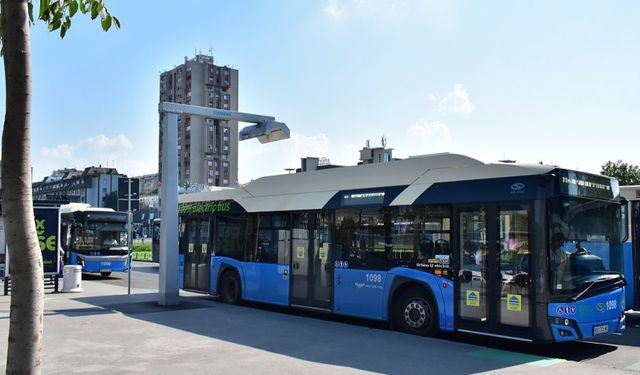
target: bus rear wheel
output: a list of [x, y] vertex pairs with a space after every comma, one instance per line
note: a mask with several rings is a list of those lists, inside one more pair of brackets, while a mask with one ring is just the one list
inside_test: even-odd
[[102, 277], [106, 277], [110, 276], [112, 272], [100, 272], [100, 273]]
[[237, 272], [230, 270], [225, 272], [222, 276], [220, 284], [220, 292], [221, 300], [226, 303], [231, 304], [239, 304], [241, 300], [241, 284]]
[[431, 297], [423, 288], [416, 287], [412, 287], [400, 293], [394, 302], [393, 309], [393, 317], [396, 329], [402, 332], [424, 336], [435, 334], [437, 316], [434, 304]]

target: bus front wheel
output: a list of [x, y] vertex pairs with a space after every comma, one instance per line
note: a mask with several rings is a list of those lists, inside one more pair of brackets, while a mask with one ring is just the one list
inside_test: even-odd
[[220, 292], [221, 300], [226, 303], [231, 304], [238, 304], [241, 300], [241, 284], [237, 272], [229, 270], [224, 273], [221, 279]]
[[106, 277], [110, 276], [112, 272], [100, 272], [100, 273], [102, 277]]
[[412, 287], [402, 292], [394, 301], [393, 310], [393, 317], [396, 329], [402, 332], [423, 336], [432, 335], [436, 329], [436, 313], [435, 306], [429, 294], [422, 288], [416, 287]]

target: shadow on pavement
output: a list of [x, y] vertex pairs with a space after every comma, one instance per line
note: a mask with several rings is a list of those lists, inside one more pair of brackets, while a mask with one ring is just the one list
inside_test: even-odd
[[581, 341], [574, 341], [563, 343], [528, 343], [462, 333], [457, 332], [455, 333], [444, 332], [438, 336], [446, 340], [487, 347], [500, 350], [511, 351], [541, 356], [546, 356], [574, 361], [583, 361], [589, 359], [594, 359], [617, 350], [616, 346], [603, 343], [596, 343]]
[[613, 344], [618, 345], [624, 345], [629, 346], [640, 347], [640, 318], [636, 317], [631, 317], [627, 316], [627, 320], [626, 324], [627, 328], [625, 332], [621, 335], [614, 335], [604, 336], [601, 338], [590, 340], [590, 342], [599, 343]]
[[[145, 301], [136, 302], [111, 296], [83, 297], [75, 300], [97, 306], [106, 311], [119, 312], [133, 318], [207, 337], [303, 360], [375, 372], [401, 374], [413, 374], [417, 372], [474, 373], [501, 369], [520, 364], [539, 366], [561, 360], [556, 357], [579, 361], [600, 356], [615, 350], [615, 346], [598, 343], [575, 342], [566, 344], [538, 345], [529, 345], [468, 335], [441, 334], [436, 338], [418, 337], [386, 330], [385, 325], [365, 320], [294, 311], [285, 308], [253, 304], [245, 306], [235, 306], [219, 303], [211, 296], [181, 296], [180, 306], [164, 307], [157, 304], [157, 294], [149, 294]], [[348, 324], [325, 324], [325, 320]]]

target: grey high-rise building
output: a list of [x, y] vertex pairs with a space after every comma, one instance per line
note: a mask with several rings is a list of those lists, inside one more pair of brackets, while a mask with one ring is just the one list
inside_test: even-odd
[[[238, 158], [238, 121], [217, 120], [193, 115], [178, 115], [178, 178], [181, 186], [227, 186], [237, 184]], [[238, 70], [223, 66], [214, 65], [214, 57], [200, 54], [191, 59], [186, 58], [183, 64], [160, 74], [160, 101], [195, 105], [228, 110], [238, 111]], [[161, 180], [162, 162], [162, 133], [160, 133], [159, 179]]]

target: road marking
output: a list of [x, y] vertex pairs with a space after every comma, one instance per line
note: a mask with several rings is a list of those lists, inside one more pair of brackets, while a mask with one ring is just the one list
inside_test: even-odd
[[486, 348], [472, 351], [466, 354], [476, 358], [494, 360], [519, 364], [524, 364], [541, 367], [547, 367], [562, 363], [567, 361], [563, 359], [545, 357], [521, 353]]
[[629, 366], [625, 367], [625, 371], [626, 370], [640, 371], [640, 362], [638, 362], [634, 364]]

